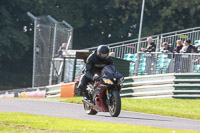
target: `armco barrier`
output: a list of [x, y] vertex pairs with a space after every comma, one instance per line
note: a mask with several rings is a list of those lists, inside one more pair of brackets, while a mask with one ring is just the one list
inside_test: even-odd
[[46, 88], [44, 87], [33, 87], [35, 88], [30, 88], [14, 89], [10, 90], [0, 91], [0, 98], [4, 98], [17, 97], [23, 98], [27, 97], [31, 98], [30, 97], [34, 98], [32, 97], [36, 98], [35, 97], [41, 98], [45, 98], [46, 94]]
[[54, 85], [43, 87], [28, 88], [16, 89], [10, 90], [0, 91], [0, 98], [11, 98], [18, 97], [22, 98], [29, 97], [29, 98], [31, 97], [36, 98], [34, 97], [42, 98], [46, 98], [44, 97], [51, 98], [63, 98], [74, 97], [75, 83], [76, 82], [71, 82], [69, 83], [65, 83]]
[[46, 96], [48, 98], [59, 98], [60, 97], [61, 85], [62, 84], [56, 84], [58, 85], [54, 85], [46, 86], [47, 91]]
[[26, 98], [24, 97], [29, 98], [45, 98], [46, 94], [46, 89], [45, 88], [39, 89], [40, 88], [36, 89], [27, 89], [27, 90], [22, 92], [18, 92], [18, 97], [22, 98]]
[[200, 98], [200, 73], [180, 73], [176, 74], [172, 73], [170, 74], [148, 75], [144, 76], [126, 77], [123, 86], [121, 93], [121, 97], [144, 98], [159, 98], [164, 97], [183, 98]]

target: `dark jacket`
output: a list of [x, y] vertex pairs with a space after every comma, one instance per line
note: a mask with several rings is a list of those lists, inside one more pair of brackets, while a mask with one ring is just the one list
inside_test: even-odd
[[183, 45], [179, 46], [177, 46], [174, 50], [174, 52], [179, 53], [180, 53], [181, 48], [182, 50]]
[[191, 53], [195, 51], [195, 47], [193, 45], [189, 45], [189, 46], [186, 51], [186, 53]]
[[195, 51], [195, 47], [193, 45], [189, 45], [186, 50], [187, 51], [182, 52], [185, 53], [191, 53]]
[[95, 73], [96, 74], [100, 74], [102, 69], [103, 69], [104, 66], [113, 64], [113, 62], [111, 58], [109, 57], [106, 59], [102, 59], [97, 55], [97, 51], [93, 52], [92, 55], [91, 53], [87, 59], [86, 64], [86, 66], [84, 72], [84, 73], [89, 79], [93, 79]]
[[173, 53], [174, 48], [171, 46], [169, 44], [167, 49], [165, 48], [161, 51], [164, 52], [162, 51], [167, 50], [167, 52], [169, 52]]
[[156, 46], [153, 41], [150, 45], [149, 43], [147, 47], [144, 51], [145, 52], [155, 52], [156, 48]]

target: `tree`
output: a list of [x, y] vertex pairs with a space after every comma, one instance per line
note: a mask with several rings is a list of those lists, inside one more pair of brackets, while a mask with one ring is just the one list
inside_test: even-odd
[[[138, 38], [138, 35], [142, 2], [141, 0], [67, 0], [36, 0], [32, 1], [22, 0], [5, 0], [0, 2], [0, 68], [1, 68], [0, 72], [6, 71], [6, 74], [10, 73], [11, 75], [15, 72], [14, 74], [22, 73], [26, 76], [31, 77], [32, 61], [33, 30], [33, 23], [27, 15], [26, 13], [30, 12], [37, 16], [46, 15], [50, 15], [54, 18], [59, 21], [65, 20], [74, 27], [73, 46], [74, 49], [81, 49], [96, 46], [100, 44], [104, 44]], [[149, 36], [157, 34], [199, 26], [200, 16], [199, 17], [200, 9], [200, 0], [181, 0], [177, 1], [171, 0], [147, 0], [145, 4], [144, 18], [143, 23], [142, 36]], [[6, 77], [2, 74], [0, 74], [0, 81]]]
[[30, 46], [30, 41], [28, 36], [23, 31], [23, 26], [22, 21], [20, 18], [19, 14], [21, 11], [16, 8], [17, 4], [16, 5], [15, 1], [9, 0], [5, 1], [1, 1], [0, 4], [0, 12], [1, 20], [4, 20], [0, 22], [0, 55], [1, 59], [2, 57], [10, 60], [14, 60], [18, 59], [22, 57], [24, 53], [26, 53]]

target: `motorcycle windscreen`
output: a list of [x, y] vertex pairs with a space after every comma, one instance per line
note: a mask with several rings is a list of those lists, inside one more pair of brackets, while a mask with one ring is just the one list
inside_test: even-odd
[[121, 74], [117, 72], [114, 65], [109, 65], [105, 66], [102, 70], [101, 74], [102, 74], [104, 78], [119, 78], [123, 77]]
[[115, 71], [115, 66], [113, 65], [108, 65], [103, 68], [101, 73], [104, 77], [105, 78], [114, 78], [115, 77], [116, 69]]

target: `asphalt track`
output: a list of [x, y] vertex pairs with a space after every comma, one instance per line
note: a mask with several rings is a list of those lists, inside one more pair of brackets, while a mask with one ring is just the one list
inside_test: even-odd
[[109, 113], [98, 113], [97, 115], [93, 116], [85, 114], [83, 107], [83, 105], [68, 103], [64, 103], [56, 101], [41, 100], [23, 99], [0, 99], [0, 112], [16, 112], [27, 113], [31, 114], [49, 116], [62, 117], [78, 119], [83, 120], [96, 121], [114, 123], [120, 123], [136, 125], [142, 125], [156, 127], [164, 128], [177, 129], [197, 130], [200, 131], [200, 120], [196, 120], [180, 118], [172, 117], [157, 115], [141, 113], [126, 111], [122, 110], [119, 116], [115, 118], [111, 117]]

